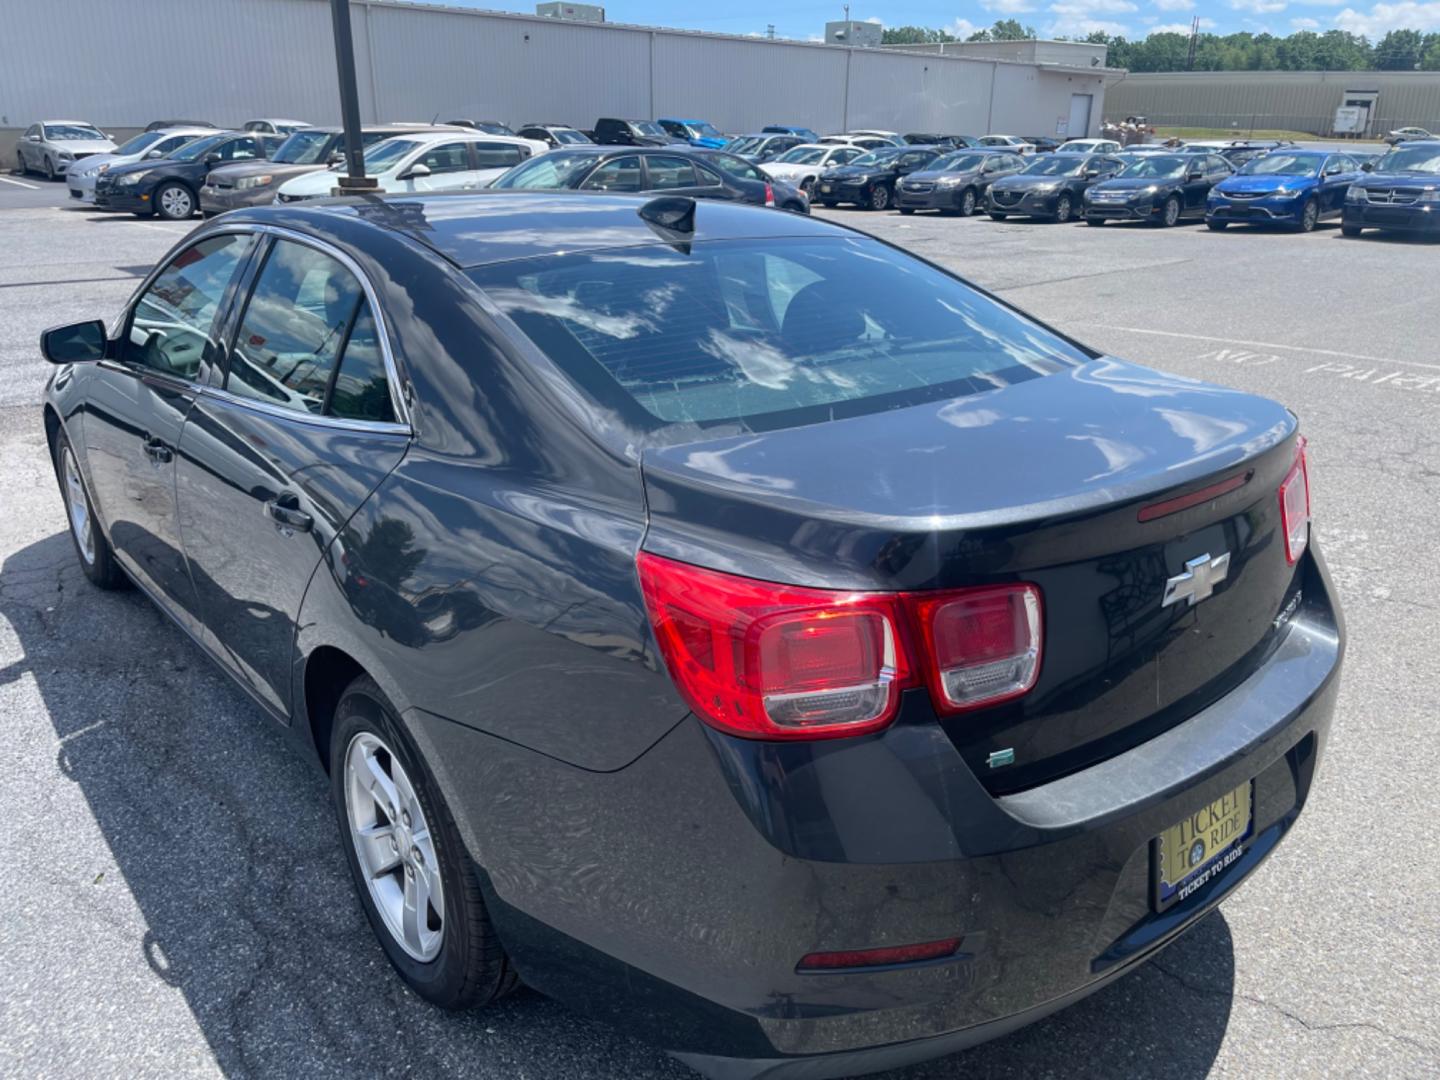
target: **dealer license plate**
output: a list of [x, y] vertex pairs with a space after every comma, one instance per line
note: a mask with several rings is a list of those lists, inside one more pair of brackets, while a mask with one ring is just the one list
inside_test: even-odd
[[1154, 896], [1157, 910], [1163, 911], [1226, 871], [1242, 854], [1252, 826], [1252, 783], [1248, 781], [1164, 831], [1154, 840]]

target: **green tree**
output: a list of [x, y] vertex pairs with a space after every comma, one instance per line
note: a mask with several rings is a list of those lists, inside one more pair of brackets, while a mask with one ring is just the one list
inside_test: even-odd
[[1423, 38], [1420, 32], [1415, 30], [1393, 30], [1388, 32], [1374, 49], [1374, 66], [1379, 70], [1413, 70], [1420, 64], [1423, 48]]
[[1423, 49], [1420, 64], [1421, 70], [1432, 71], [1440, 71], [1440, 33], [1432, 33], [1425, 36]]
[[909, 25], [884, 29], [882, 33], [882, 44], [932, 44], [953, 42], [958, 39], [943, 29], [934, 29]]
[[991, 28], [977, 31], [967, 40], [974, 41], [1003, 41], [1035, 39], [1038, 35], [1034, 27], [1023, 25], [1016, 19], [996, 20]]

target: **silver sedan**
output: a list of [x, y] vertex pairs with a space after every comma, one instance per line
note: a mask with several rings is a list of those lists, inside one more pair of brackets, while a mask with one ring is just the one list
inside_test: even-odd
[[17, 168], [22, 175], [36, 170], [52, 180], [60, 179], [73, 163], [93, 154], [108, 153], [116, 150], [116, 143], [93, 125], [83, 121], [49, 120], [30, 125], [17, 142]]

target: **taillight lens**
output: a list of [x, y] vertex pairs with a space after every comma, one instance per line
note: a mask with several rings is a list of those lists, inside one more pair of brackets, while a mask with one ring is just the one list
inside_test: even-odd
[[774, 195], [773, 187], [771, 183], [767, 182], [765, 186], [765, 206], [773, 208], [776, 205]]
[[1040, 592], [1035, 586], [1026, 584], [976, 588], [956, 594], [918, 595], [913, 599], [929, 664], [931, 690], [936, 708], [943, 712], [956, 712], [993, 704], [1023, 695], [1034, 686], [1039, 672], [1042, 640]]
[[[937, 593], [858, 593], [796, 587], [721, 573], [642, 552], [637, 559], [640, 581], [661, 654], [676, 685], [692, 709], [707, 723], [734, 734], [761, 739], [806, 739], [847, 736], [880, 730], [895, 718], [901, 689], [920, 684], [923, 672], [939, 712], [958, 712], [1018, 697], [1033, 687], [1039, 672], [1042, 633], [1039, 589], [1032, 585], [1006, 585]], [[917, 656], [910, 643], [924, 645]]]
[[1295, 460], [1280, 486], [1278, 494], [1280, 507], [1282, 532], [1285, 538], [1287, 562], [1291, 565], [1296, 563], [1308, 545], [1311, 515], [1309, 488], [1308, 484], [1307, 441], [1303, 435], [1297, 437]]

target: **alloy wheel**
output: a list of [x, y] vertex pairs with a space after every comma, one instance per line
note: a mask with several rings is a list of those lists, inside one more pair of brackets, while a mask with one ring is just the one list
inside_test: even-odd
[[178, 185], [170, 185], [163, 189], [159, 196], [159, 204], [164, 216], [174, 219], [183, 219], [188, 218], [193, 214], [194, 206], [193, 199], [188, 190]]
[[413, 785], [400, 760], [377, 734], [362, 731], [352, 739], [345, 756], [345, 802], [351, 838], [372, 902], [396, 943], [411, 957], [424, 963], [436, 958], [444, 939], [444, 894], [440, 863], [431, 829]]
[[61, 451], [61, 471], [67, 515], [79, 551], [86, 564], [93, 564], [96, 558], [93, 530], [93, 523], [83, 482], [71, 450], [66, 444]]
[[1173, 197], [1166, 202], [1164, 210], [1164, 226], [1169, 227], [1173, 226], [1178, 222], [1180, 214], [1180, 204], [1178, 200]]
[[977, 201], [975, 192], [973, 188], [967, 188], [963, 195], [960, 210], [962, 216], [969, 217], [974, 213]]
[[21, 176], [25, 176], [28, 172], [28, 167], [24, 155], [22, 151], [17, 150], [16, 159], [16, 172]]
[[1055, 219], [1057, 223], [1068, 223], [1071, 218], [1073, 206], [1071, 198], [1067, 195], [1062, 195], [1057, 204]]
[[1318, 221], [1318, 205], [1313, 201], [1309, 201], [1305, 206], [1303, 210], [1300, 225], [1301, 230], [1305, 232], [1310, 232], [1314, 230]]
[[883, 184], [876, 184], [871, 190], [870, 205], [872, 210], [882, 211], [888, 208], [890, 200], [888, 188]]

